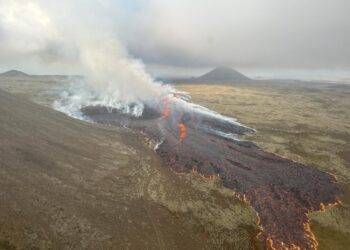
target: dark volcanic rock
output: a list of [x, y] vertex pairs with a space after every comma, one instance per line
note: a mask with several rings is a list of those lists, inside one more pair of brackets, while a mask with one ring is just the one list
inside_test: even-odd
[[[313, 235], [309, 228], [307, 212], [321, 209], [322, 204], [326, 205], [336, 202], [339, 191], [334, 177], [317, 169], [294, 162], [263, 151], [251, 142], [245, 142], [224, 138], [221, 133], [230, 133], [238, 135], [253, 131], [251, 129], [227, 120], [185, 108], [172, 101], [170, 116], [156, 119], [143, 119], [127, 118], [129, 116], [104, 113], [89, 115], [92, 119], [98, 122], [120, 125], [121, 120], [127, 120], [130, 127], [141, 129], [157, 140], [163, 139], [163, 143], [158, 147], [157, 152], [165, 165], [177, 172], [186, 173], [193, 171], [197, 172], [205, 177], [214, 177], [219, 179], [225, 187], [233, 190], [254, 208], [260, 219], [260, 224], [263, 230], [259, 237], [266, 242], [266, 244], [277, 248], [298, 246], [302, 249], [315, 249], [317, 244]], [[181, 138], [183, 128], [178, 124], [184, 124], [186, 135]]]
[[[88, 106], [81, 109], [81, 110], [85, 115], [90, 116], [103, 116], [106, 114], [112, 114], [115, 116], [126, 117], [126, 118], [131, 120], [138, 119], [155, 119], [161, 117], [162, 115], [160, 112], [153, 108], [153, 109], [147, 106], [145, 106], [142, 114], [141, 117], [138, 117], [126, 115], [126, 112], [121, 111], [115, 108], [110, 108], [102, 106]], [[129, 107], [132, 109], [133, 107], [134, 106]]]

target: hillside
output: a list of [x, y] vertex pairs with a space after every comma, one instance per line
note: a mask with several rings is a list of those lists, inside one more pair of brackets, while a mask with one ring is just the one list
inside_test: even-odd
[[[121, 129], [83, 122], [72, 119], [61, 113], [0, 90], [0, 239], [0, 249], [10, 245], [22, 249], [218, 249], [228, 242], [249, 249], [255, 236], [255, 217], [252, 211], [236, 203], [232, 193], [226, 193], [212, 183], [206, 184], [201, 177], [182, 177], [161, 166], [153, 150], [154, 145], [143, 136], [126, 129]], [[231, 223], [226, 226], [227, 217]], [[223, 236], [218, 233], [225, 232]]]

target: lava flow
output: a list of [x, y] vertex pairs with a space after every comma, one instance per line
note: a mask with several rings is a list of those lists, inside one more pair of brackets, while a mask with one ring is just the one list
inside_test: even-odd
[[180, 137], [181, 140], [186, 138], [187, 136], [187, 126], [186, 128], [185, 124], [181, 123], [177, 126], [179, 126], [181, 132]]
[[87, 107], [82, 110], [84, 114], [93, 120], [102, 123], [127, 126], [144, 131], [151, 137], [158, 141], [164, 141], [156, 150], [165, 165], [177, 172], [188, 173], [194, 171], [207, 178], [216, 177], [225, 187], [233, 190], [254, 208], [257, 213], [262, 231], [258, 237], [269, 247], [275, 249], [317, 249], [317, 242], [309, 227], [308, 212], [322, 209], [322, 205], [336, 204], [339, 191], [334, 177], [313, 167], [306, 166], [264, 151], [251, 142], [235, 140], [236, 136], [255, 131], [236, 122], [193, 104], [187, 102], [177, 95], [170, 95], [160, 104], [152, 106], [146, 106], [142, 116], [138, 118], [123, 114], [117, 110], [110, 112], [104, 107]]
[[171, 97], [167, 97], [164, 101], [165, 107], [163, 113], [163, 118], [167, 118], [170, 114], [171, 110], [169, 106], [170, 106], [171, 99], [169, 98]]

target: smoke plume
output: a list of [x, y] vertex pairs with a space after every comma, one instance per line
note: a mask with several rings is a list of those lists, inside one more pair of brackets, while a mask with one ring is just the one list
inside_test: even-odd
[[13, 0], [0, 0], [0, 36], [1, 40], [0, 49], [0, 56], [8, 60], [9, 64], [16, 66], [16, 62], [33, 62], [46, 65], [51, 64], [65, 69], [70, 68], [75, 70], [82, 74], [84, 78], [74, 78], [72, 85], [62, 96], [62, 100], [56, 104], [56, 108], [68, 109], [72, 112], [78, 111], [82, 107], [90, 105], [98, 105], [122, 109], [126, 112], [130, 112], [136, 115], [142, 113], [143, 103], [157, 99], [169, 92], [171, 90], [154, 81], [150, 75], [146, 73], [144, 66], [141, 61], [131, 58], [119, 39], [114, 27], [108, 16], [104, 15], [111, 1], [49, 1], [33, 0], [29, 1]]

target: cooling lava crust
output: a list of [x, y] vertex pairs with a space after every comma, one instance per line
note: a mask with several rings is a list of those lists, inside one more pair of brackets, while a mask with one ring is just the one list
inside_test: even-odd
[[208, 178], [217, 178], [226, 187], [232, 190], [243, 200], [249, 203], [254, 209], [259, 217], [262, 230], [259, 237], [267, 246], [278, 249], [317, 249], [317, 242], [309, 227], [308, 212], [322, 209], [323, 205], [336, 204], [339, 191], [334, 177], [315, 168], [300, 164], [264, 151], [251, 142], [234, 139], [245, 133], [253, 132], [253, 130], [234, 121], [188, 103], [175, 95], [167, 97], [161, 104], [146, 107], [143, 116], [136, 118], [116, 110], [108, 110], [104, 107], [87, 107], [82, 110], [85, 115], [96, 122], [121, 126], [126, 126], [143, 131], [154, 139], [160, 142], [156, 149], [164, 164], [176, 172], [187, 173], [194, 171]]

